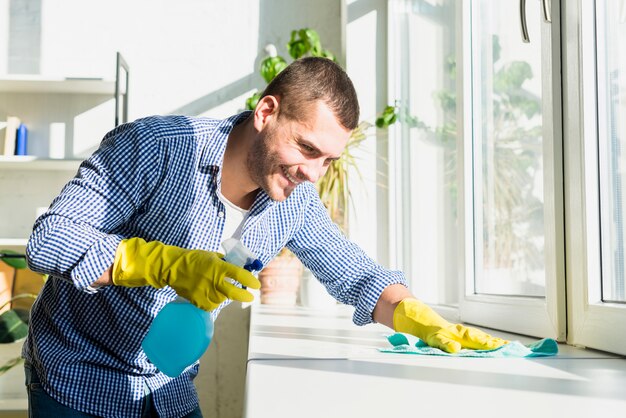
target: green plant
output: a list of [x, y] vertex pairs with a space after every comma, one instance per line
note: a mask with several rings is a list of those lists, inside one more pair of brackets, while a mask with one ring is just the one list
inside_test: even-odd
[[8, 250], [0, 250], [0, 260], [11, 267], [18, 269], [24, 269], [28, 267], [26, 261], [25, 256], [21, 254], [14, 251]]
[[[348, 224], [346, 213], [351, 200], [351, 196], [348, 186], [348, 177], [352, 168], [361, 177], [353, 151], [372, 133], [373, 124], [363, 120], [352, 132], [346, 148], [339, 158], [330, 165], [326, 174], [317, 183], [318, 192], [331, 217], [346, 232]], [[289, 41], [286, 46], [289, 55], [294, 60], [307, 56], [324, 57], [336, 61], [334, 54], [322, 46], [319, 35], [315, 30], [307, 28], [293, 30]], [[267, 84], [288, 65], [287, 61], [277, 54], [276, 49], [272, 44], [265, 48], [268, 55], [260, 64], [260, 73]], [[387, 105], [376, 119], [375, 126], [379, 129], [385, 129], [397, 121], [396, 107]], [[246, 109], [254, 110], [262, 93], [257, 91], [246, 100]]]

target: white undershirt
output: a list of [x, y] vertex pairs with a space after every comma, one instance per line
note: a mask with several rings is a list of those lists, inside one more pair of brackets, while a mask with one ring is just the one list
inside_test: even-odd
[[250, 210], [245, 210], [235, 205], [222, 195], [221, 191], [219, 189], [217, 192], [218, 199], [223, 203], [225, 210], [224, 216], [225, 220], [224, 228], [221, 242], [228, 238], [233, 237], [239, 239], [241, 234], [241, 229], [246, 216]]

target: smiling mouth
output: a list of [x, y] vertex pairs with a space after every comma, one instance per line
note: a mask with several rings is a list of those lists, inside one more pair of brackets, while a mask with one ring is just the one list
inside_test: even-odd
[[300, 182], [290, 175], [285, 167], [282, 167], [282, 169], [283, 173], [288, 180], [292, 183], [296, 185], [298, 185]]

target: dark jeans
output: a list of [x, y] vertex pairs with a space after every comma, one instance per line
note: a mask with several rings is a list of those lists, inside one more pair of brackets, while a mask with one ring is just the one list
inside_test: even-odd
[[[26, 363], [25, 367], [26, 387], [28, 396], [29, 412], [29, 418], [98, 418], [98, 417], [72, 409], [60, 403], [48, 395], [42, 387], [38, 376], [35, 370], [30, 364]], [[142, 411], [141, 418], [157, 418], [159, 417], [154, 406], [151, 393], [147, 390]], [[201, 410], [198, 406], [196, 409], [183, 418], [202, 418]]]

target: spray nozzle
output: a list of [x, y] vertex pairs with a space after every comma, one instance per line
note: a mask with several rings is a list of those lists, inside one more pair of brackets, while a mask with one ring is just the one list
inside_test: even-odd
[[222, 244], [223, 249], [224, 247], [225, 253], [224, 260], [230, 263], [244, 268], [249, 271], [257, 271], [261, 270], [263, 266], [262, 262], [255, 257], [237, 238], [228, 238]]

